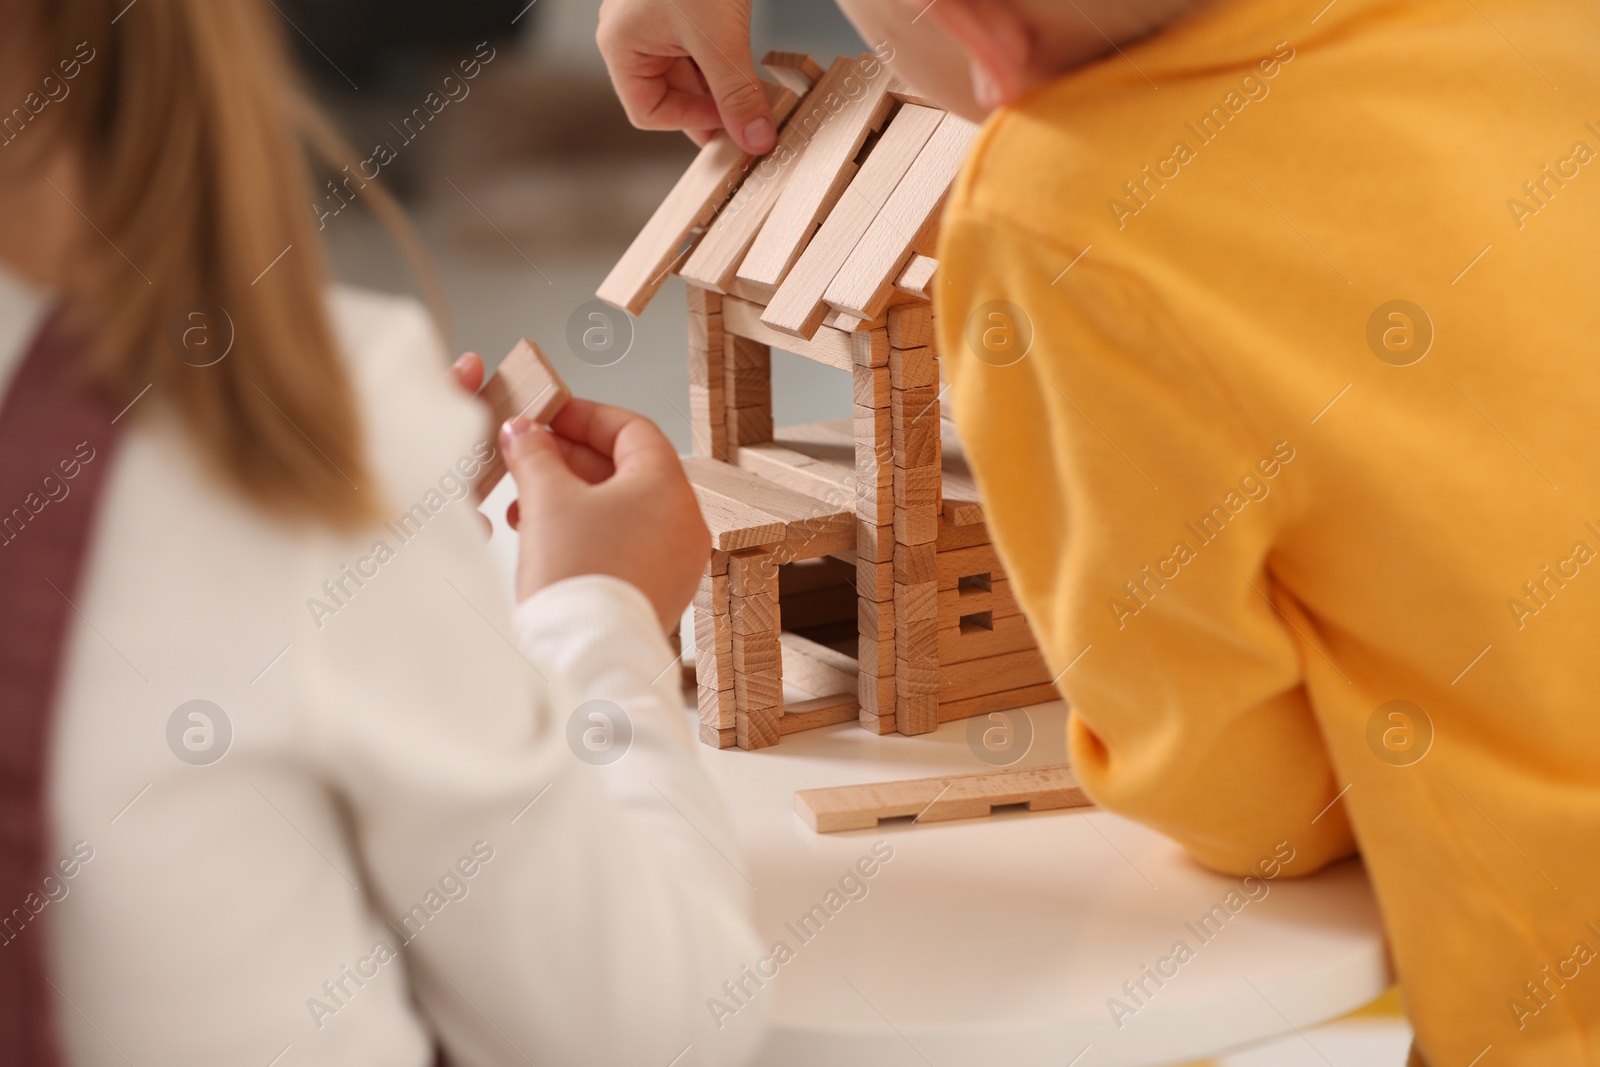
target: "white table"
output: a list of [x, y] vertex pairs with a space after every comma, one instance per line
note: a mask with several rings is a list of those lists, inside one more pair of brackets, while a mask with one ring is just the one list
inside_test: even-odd
[[[917, 825], [884, 822], [877, 830], [816, 835], [793, 812], [794, 789], [987, 770], [968, 747], [968, 723], [954, 721], [923, 737], [873, 736], [850, 723], [785, 737], [777, 747], [755, 752], [705, 750], [704, 763], [733, 803], [745, 873], [756, 887], [758, 929], [766, 942], [784, 940], [795, 954], [756, 996], [773, 998], [774, 1032], [758, 1062], [763, 1067], [962, 1067], [1118, 1067], [1179, 1063], [1334, 1018], [1380, 995], [1391, 983], [1377, 908], [1361, 865], [1350, 860], [1309, 879], [1278, 878], [1204, 944], [1187, 927], [1240, 886], [1240, 881], [1205, 872], [1166, 838], [1105, 812], [1003, 812], [987, 819]], [[893, 857], [806, 943], [785, 926], [809, 910], [880, 840], [893, 847]], [[1021, 766], [1065, 760], [1065, 708], [1057, 702], [1030, 709], [1036, 737]], [[1136, 1005], [1122, 987], [1170, 952], [1183, 939], [1195, 955]], [[1116, 1025], [1107, 1001], [1114, 995], [1138, 1010]]]

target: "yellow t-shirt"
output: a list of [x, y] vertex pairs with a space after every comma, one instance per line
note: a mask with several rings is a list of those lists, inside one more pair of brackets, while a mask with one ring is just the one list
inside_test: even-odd
[[1302, 875], [1360, 848], [1377, 890], [1418, 1043], [1433, 1065], [1561, 1067], [1600, 1063], [1600, 479], [1600, 91], [1600, 12], [1575, 0], [1222, 0], [1160, 34], [1037, 90], [987, 123], [951, 199], [940, 244], [939, 333], [955, 410], [1004, 564], [1073, 710], [1070, 751], [1084, 785], [1103, 804], [1163, 830], [1217, 870], [1247, 873], [1289, 841]]

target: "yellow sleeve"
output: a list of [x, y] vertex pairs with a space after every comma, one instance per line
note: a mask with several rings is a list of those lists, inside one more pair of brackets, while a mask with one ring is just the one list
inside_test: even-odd
[[1194, 351], [1177, 324], [1184, 309], [1164, 307], [1134, 275], [1092, 249], [1063, 274], [1078, 253], [974, 212], [951, 211], [941, 240], [940, 339], [954, 410], [1003, 563], [1072, 710], [1068, 739], [1076, 774], [1096, 801], [1172, 836], [1209, 867], [1243, 875], [1289, 841], [1297, 855], [1288, 873], [1304, 874], [1355, 850], [1343, 805], [1329, 806], [1339, 789], [1303, 683], [1302, 659], [1318, 655], [1299, 635], [1309, 625], [1272, 576], [1273, 545], [1297, 517], [1296, 443], [1269, 414], [1241, 412], [1210, 354]]

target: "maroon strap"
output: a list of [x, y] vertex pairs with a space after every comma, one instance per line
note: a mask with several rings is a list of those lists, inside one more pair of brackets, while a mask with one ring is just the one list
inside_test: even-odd
[[58, 858], [50, 855], [46, 771], [61, 669], [102, 489], [118, 439], [117, 410], [107, 400], [73, 381], [80, 351], [51, 322], [40, 329], [0, 405], [0, 1063], [10, 1067], [57, 1067], [61, 1062], [54, 1028], [55, 994], [45, 980], [45, 940], [34, 919], [43, 909], [41, 880]]

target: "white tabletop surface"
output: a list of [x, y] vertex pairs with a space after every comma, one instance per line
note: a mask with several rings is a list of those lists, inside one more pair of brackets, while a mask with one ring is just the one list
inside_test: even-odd
[[[754, 997], [771, 997], [774, 1032], [758, 1062], [763, 1067], [962, 1067], [1125, 1067], [1183, 1062], [1334, 1018], [1380, 995], [1390, 983], [1379, 917], [1363, 868], [1352, 859], [1308, 879], [1276, 878], [1206, 943], [1188, 928], [1241, 883], [1203, 870], [1170, 841], [1130, 821], [1101, 811], [1004, 812], [986, 819], [916, 825], [888, 821], [875, 830], [817, 835], [793, 811], [795, 789], [987, 770], [968, 745], [969, 723], [960, 720], [921, 737], [873, 736], [851, 723], [788, 736], [776, 747], [754, 752], [705, 750], [704, 763], [732, 803], [745, 874], [756, 888], [758, 930], [766, 942], [784, 941], [795, 954]], [[819, 902], [881, 840], [894, 856], [807, 942], [786, 926]], [[1065, 761], [1065, 708], [1055, 702], [1027, 710], [1036, 736], [1019, 766]], [[1183, 940], [1194, 956], [1137, 1003], [1123, 990]], [[1138, 1010], [1115, 1023], [1108, 1000], [1114, 996]]]

